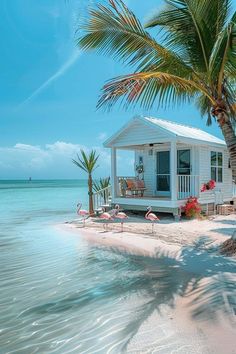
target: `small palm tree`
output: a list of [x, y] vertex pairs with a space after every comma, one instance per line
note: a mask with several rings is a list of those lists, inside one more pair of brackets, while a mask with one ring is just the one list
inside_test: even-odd
[[100, 194], [102, 195], [104, 202], [104, 204], [107, 204], [109, 196], [106, 191], [105, 189], [110, 186], [110, 177], [105, 177], [107, 178], [100, 178], [100, 180], [98, 181], [94, 181], [93, 184], [93, 190], [96, 192], [102, 191], [101, 192]]
[[146, 27], [157, 27], [162, 35], [156, 40], [142, 25], [136, 17], [121, 0], [109, 0], [107, 5], [99, 4], [90, 9], [89, 16], [84, 25], [79, 26], [84, 32], [78, 40], [79, 47], [85, 50], [96, 50], [100, 53], [105, 54], [131, 66], [131, 73], [111, 80], [104, 87], [97, 107], [104, 106], [109, 108], [121, 99], [125, 106], [134, 105], [138, 103], [146, 109], [160, 105], [177, 104], [188, 101], [194, 101], [202, 114], [208, 116], [207, 123], [211, 123], [212, 117], [215, 118], [224, 136], [229, 152], [234, 181], [236, 178], [236, 137], [234, 128], [236, 112], [236, 12], [231, 18], [231, 0], [165, 0], [166, 6], [162, 9], [147, 23]]
[[88, 185], [89, 205], [89, 214], [92, 215], [94, 214], [93, 203], [93, 183], [92, 174], [97, 167], [98, 167], [97, 162], [99, 155], [97, 155], [95, 150], [92, 150], [87, 156], [83, 149], [81, 149], [81, 155], [80, 157], [77, 153], [77, 160], [73, 159], [72, 162], [77, 166], [88, 174]]

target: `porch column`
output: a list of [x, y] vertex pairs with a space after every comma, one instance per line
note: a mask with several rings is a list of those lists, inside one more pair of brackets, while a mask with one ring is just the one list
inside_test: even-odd
[[117, 194], [117, 161], [116, 163], [117, 157], [116, 148], [112, 147], [111, 150], [111, 180], [112, 194], [112, 198], [115, 198]]
[[171, 199], [172, 201], [176, 201], [177, 199], [177, 188], [178, 184], [177, 169], [177, 154], [176, 141], [172, 141], [171, 143], [170, 162], [170, 169], [171, 179], [170, 177], [171, 183]]

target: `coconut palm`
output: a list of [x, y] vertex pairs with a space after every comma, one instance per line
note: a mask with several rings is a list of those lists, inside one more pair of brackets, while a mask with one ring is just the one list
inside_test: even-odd
[[98, 167], [97, 162], [99, 155], [97, 155], [95, 150], [92, 150], [87, 156], [85, 152], [85, 151], [81, 149], [81, 155], [80, 157], [77, 153], [77, 160], [73, 159], [72, 162], [81, 169], [88, 174], [88, 185], [89, 205], [89, 214], [92, 215], [94, 214], [93, 203], [93, 183], [92, 174], [97, 167]]
[[132, 68], [132, 72], [110, 80], [104, 87], [97, 107], [111, 108], [118, 101], [127, 107], [138, 103], [146, 109], [156, 106], [173, 104], [194, 101], [203, 116], [207, 116], [207, 124], [211, 124], [212, 118], [216, 119], [225, 139], [229, 152], [234, 179], [236, 180], [236, 138], [233, 126], [235, 121], [236, 105], [235, 95], [236, 71], [236, 13], [230, 19], [231, 5], [231, 0], [165, 0], [165, 7], [157, 12], [145, 26], [158, 28], [157, 40], [144, 28], [136, 17], [121, 0], [108, 0], [107, 5], [99, 4], [89, 9], [89, 16], [79, 28], [83, 31], [78, 40], [79, 47], [85, 50], [96, 50], [100, 53], [118, 59]]

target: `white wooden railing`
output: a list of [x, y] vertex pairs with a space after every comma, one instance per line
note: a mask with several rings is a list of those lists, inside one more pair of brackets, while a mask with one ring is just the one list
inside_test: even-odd
[[101, 208], [101, 207], [109, 204], [111, 200], [111, 186], [109, 186], [105, 188], [93, 193], [93, 202], [94, 210]]
[[200, 190], [199, 181], [199, 176], [193, 175], [177, 175], [178, 179], [177, 184], [178, 182], [177, 189], [177, 194], [178, 199], [185, 199], [191, 196], [193, 196], [198, 197], [199, 195]]
[[[176, 175], [175, 177], [177, 180], [177, 197], [179, 200], [189, 198], [187, 197], [194, 196], [199, 197], [200, 191], [199, 176], [197, 175]], [[122, 180], [133, 179], [137, 178], [133, 176], [117, 176], [117, 186], [116, 191], [117, 189], [117, 195], [122, 195], [121, 186], [121, 184]], [[157, 175], [160, 177], [171, 178], [171, 176], [169, 175]]]

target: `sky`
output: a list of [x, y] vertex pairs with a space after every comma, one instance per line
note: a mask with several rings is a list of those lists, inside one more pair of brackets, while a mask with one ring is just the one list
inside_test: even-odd
[[[147, 115], [193, 125], [221, 138], [221, 134], [215, 122], [211, 127], [206, 127], [205, 122], [194, 107], [190, 105], [165, 110], [154, 107], [151, 111], [145, 111], [137, 106], [135, 110], [124, 111], [116, 106], [110, 113], [95, 109], [100, 90], [106, 80], [127, 72], [127, 68], [109, 58], [91, 53], [83, 53], [75, 45], [76, 32], [79, 22], [86, 13], [88, 5], [96, 2], [92, 0], [0, 0], [1, 19], [0, 24], [0, 43], [1, 47], [0, 68], [0, 179], [26, 179], [30, 176], [35, 179], [45, 179], [84, 178], [85, 176], [71, 161], [82, 148], [88, 151], [95, 148], [100, 155], [99, 164], [95, 177], [110, 175], [110, 152], [101, 145], [104, 141], [136, 114]], [[126, 0], [127, 4], [143, 22], [162, 4], [162, 0]], [[133, 167], [133, 160], [130, 154], [119, 155], [119, 174], [131, 174]]]

